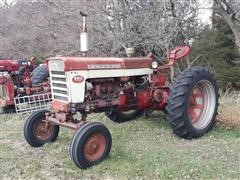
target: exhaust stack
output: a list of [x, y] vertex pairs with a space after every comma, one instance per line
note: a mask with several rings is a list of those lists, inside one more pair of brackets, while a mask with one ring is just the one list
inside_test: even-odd
[[81, 11], [80, 12], [81, 16], [82, 14], [83, 19], [83, 23], [82, 32], [80, 34], [80, 49], [83, 54], [83, 56], [87, 56], [87, 52], [89, 51], [88, 43], [88, 39], [87, 24], [86, 22], [87, 18], [87, 14], [86, 14]]

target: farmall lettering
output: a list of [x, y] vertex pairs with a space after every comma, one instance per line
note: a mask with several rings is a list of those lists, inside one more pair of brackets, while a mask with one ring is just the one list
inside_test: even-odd
[[[178, 75], [173, 83], [169, 78], [169, 72], [173, 65], [189, 54], [190, 48], [186, 46], [177, 46], [169, 51], [166, 63], [154, 58], [152, 51], [145, 57], [112, 58], [98, 57], [65, 57], [49, 58], [49, 69], [51, 81], [51, 88], [53, 101], [51, 103], [52, 111], [39, 111], [31, 115], [26, 122], [24, 131], [27, 142], [34, 147], [38, 147], [43, 145], [49, 141], [54, 141], [58, 135], [59, 126], [70, 128], [76, 131], [70, 145], [70, 157], [78, 167], [85, 169], [99, 163], [107, 157], [110, 151], [112, 143], [111, 135], [107, 127], [100, 123], [87, 121], [87, 115], [93, 113], [99, 113], [104, 112], [109, 119], [116, 122], [125, 122], [144, 114], [148, 114], [154, 110], [160, 110], [165, 111], [174, 133], [180, 137], [188, 139], [197, 138], [208, 132], [213, 126], [216, 117], [218, 97], [218, 88], [216, 81], [212, 75], [206, 68], [200, 67], [192, 67], [188, 68]], [[75, 114], [81, 113], [81, 119], [76, 119]], [[34, 130], [33, 125], [40, 126], [38, 130]]]

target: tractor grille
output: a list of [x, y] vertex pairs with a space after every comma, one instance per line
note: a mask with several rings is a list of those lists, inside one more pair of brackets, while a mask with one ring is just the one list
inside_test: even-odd
[[64, 71], [50, 71], [51, 75], [52, 94], [52, 98], [55, 100], [66, 101], [68, 101], [68, 92], [67, 81], [66, 76]]

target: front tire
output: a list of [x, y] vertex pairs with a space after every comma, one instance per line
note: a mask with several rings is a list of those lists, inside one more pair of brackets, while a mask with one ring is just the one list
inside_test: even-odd
[[6, 113], [6, 107], [0, 107], [0, 114], [2, 114]]
[[88, 123], [84, 125], [77, 131], [72, 140], [69, 149], [70, 157], [79, 168], [84, 169], [88, 168], [99, 163], [108, 157], [111, 148], [112, 142], [112, 140], [111, 135], [109, 131], [103, 124], [94, 122], [92, 123]]
[[45, 143], [50, 141], [53, 142], [56, 140], [59, 132], [59, 126], [50, 124], [46, 127], [46, 123], [44, 121], [45, 117], [45, 113], [50, 112], [46, 110], [41, 110], [35, 112], [30, 115], [24, 125], [24, 136], [26, 140], [31, 146], [35, 147], [39, 147], [44, 145]]
[[168, 103], [166, 108], [167, 112], [167, 116], [169, 120], [174, 133], [180, 137], [187, 139], [197, 138], [200, 137], [212, 129], [213, 125], [214, 125], [218, 107], [218, 97], [219, 99], [218, 90], [218, 86], [216, 81], [213, 76], [208, 69], [201, 67], [192, 67], [183, 71], [177, 78], [173, 83], [170, 89], [170, 94], [168, 99]]

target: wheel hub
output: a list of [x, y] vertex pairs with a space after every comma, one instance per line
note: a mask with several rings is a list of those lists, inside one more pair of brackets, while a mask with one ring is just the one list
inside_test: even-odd
[[41, 120], [42, 121], [37, 122], [34, 126], [34, 131], [35, 137], [36, 137], [40, 140], [44, 141], [48, 140], [51, 135], [53, 131], [54, 130], [50, 127], [52, 126], [47, 126], [45, 122]]
[[102, 155], [103, 154], [106, 147], [106, 141], [103, 135], [99, 133], [96, 133], [89, 137], [84, 146], [84, 154], [86, 159], [90, 161], [95, 161], [99, 159]]
[[216, 95], [214, 89], [212, 85], [209, 81], [205, 80], [198, 82], [193, 89], [190, 95], [188, 105], [188, 116], [193, 126], [198, 129], [202, 129], [206, 127], [209, 123], [211, 120], [214, 113], [215, 108], [216, 104], [215, 103], [216, 99]]
[[192, 121], [192, 123], [195, 123], [199, 121], [201, 116], [204, 109], [204, 94], [201, 89], [201, 88], [198, 84], [193, 91], [190, 97], [189, 108], [189, 115]]

